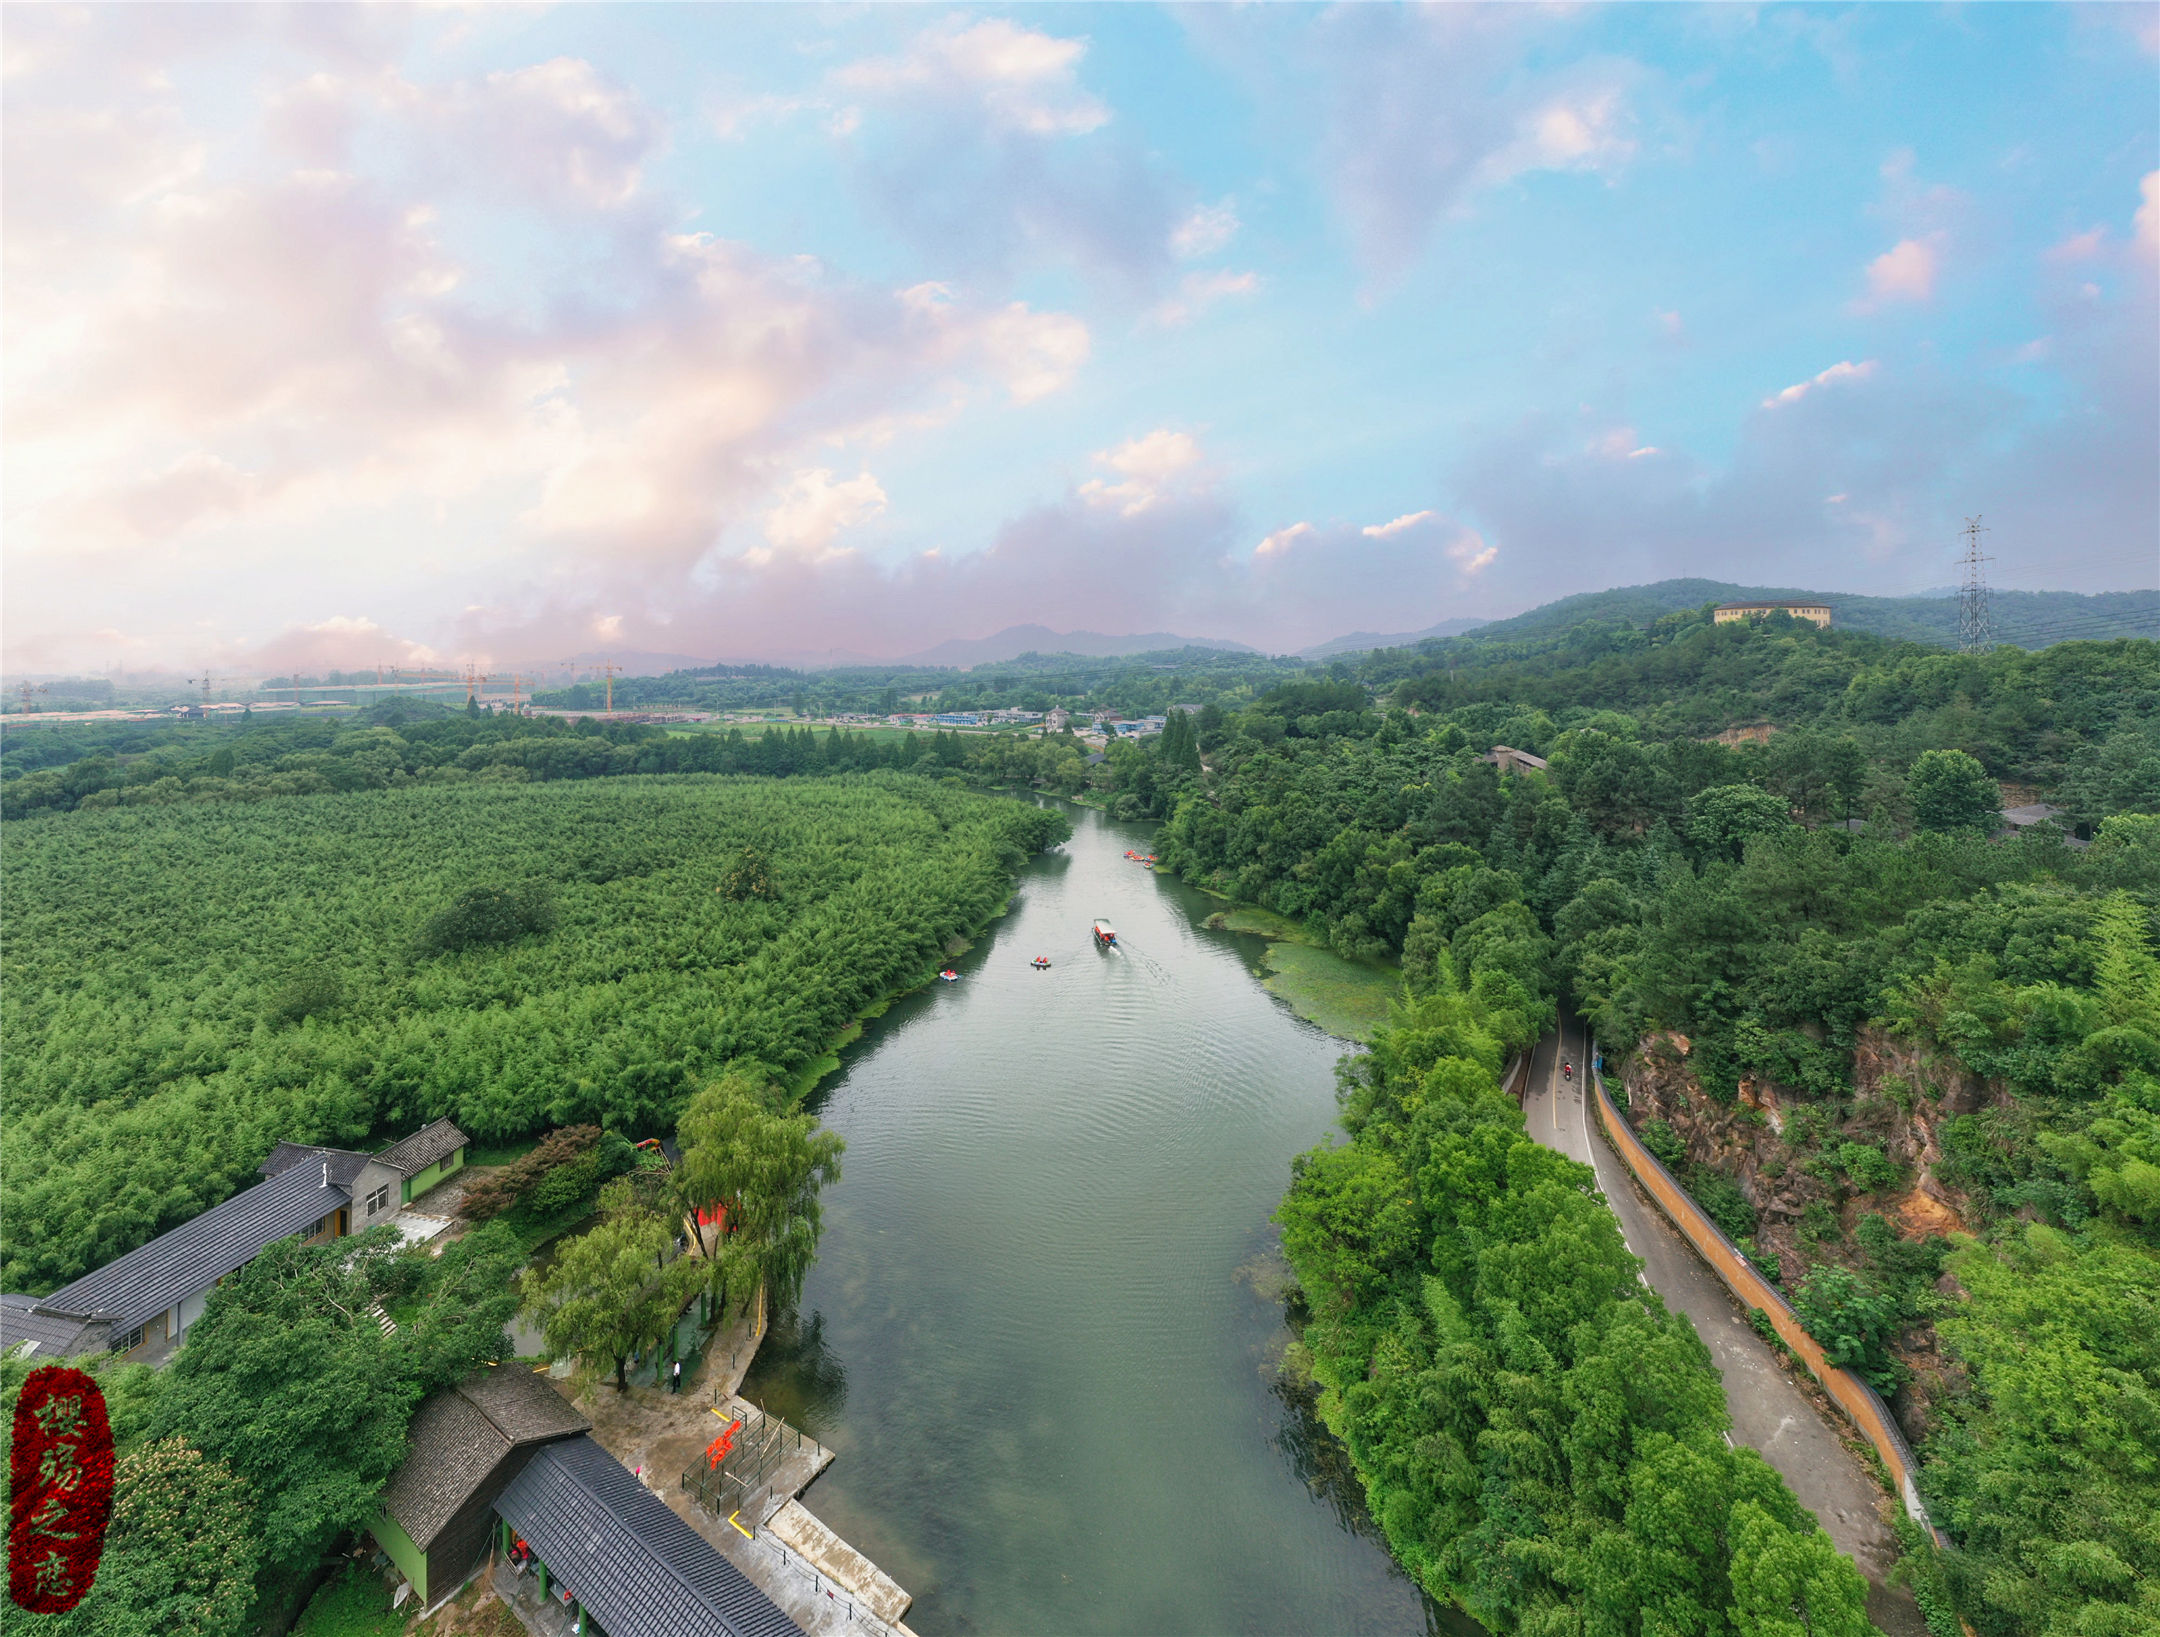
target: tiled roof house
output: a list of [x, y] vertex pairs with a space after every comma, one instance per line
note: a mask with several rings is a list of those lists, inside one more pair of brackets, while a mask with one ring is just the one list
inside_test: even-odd
[[460, 1166], [467, 1139], [445, 1118], [376, 1155], [281, 1142], [261, 1167], [265, 1180], [43, 1298], [0, 1294], [0, 1353], [50, 1359], [107, 1348], [137, 1359], [163, 1359], [203, 1313], [209, 1290], [269, 1245], [296, 1234], [311, 1240], [335, 1238], [387, 1222], [400, 1206]]
[[543, 1378], [515, 1366], [484, 1371], [424, 1402], [409, 1426], [409, 1455], [382, 1494], [382, 1515], [373, 1527], [375, 1538], [412, 1583], [423, 1610], [430, 1609], [464, 1585], [487, 1552], [493, 1526], [492, 1503], [544, 1444], [587, 1432], [591, 1424]]

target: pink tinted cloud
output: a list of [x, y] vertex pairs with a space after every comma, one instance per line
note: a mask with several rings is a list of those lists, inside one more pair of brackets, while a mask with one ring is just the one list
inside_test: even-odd
[[1932, 299], [1941, 263], [1942, 243], [1940, 234], [1922, 238], [1905, 238], [1869, 263], [1866, 272], [1867, 292], [1856, 305], [1859, 311], [1874, 311], [1899, 302], [1924, 303]]
[[[1086, 363], [1090, 335], [1077, 317], [929, 286], [898, 292], [839, 277], [816, 263], [665, 228], [642, 171], [665, 130], [623, 90], [567, 58], [432, 87], [345, 53], [331, 69], [305, 63], [264, 95], [255, 170], [209, 177], [198, 163], [118, 164], [146, 130], [184, 156], [191, 133], [162, 85], [128, 89], [80, 62], [58, 83], [12, 83], [8, 163], [46, 183], [21, 209], [10, 199], [6, 292], [7, 524], [16, 582], [6, 615], [10, 645], [34, 635], [39, 597], [97, 554], [146, 612], [201, 594], [176, 550], [228, 538], [279, 539], [274, 571], [298, 592], [315, 574], [316, 542], [376, 523], [368, 559], [384, 582], [422, 584], [452, 559], [531, 579], [627, 567], [628, 600], [666, 605], [692, 567], [732, 533], [753, 539], [797, 472], [832, 468], [834, 453], [991, 404], [1051, 397]], [[530, 267], [487, 264], [490, 199], [547, 204], [549, 227], [578, 252], [559, 286], [546, 256]], [[362, 146], [392, 158], [369, 173], [317, 162]], [[448, 516], [490, 516], [482, 538], [457, 538]], [[125, 134], [102, 146], [81, 135], [111, 125]], [[588, 297], [593, 256], [609, 302]]]
[[1012, 624], [1045, 621], [1065, 628], [1174, 629], [1197, 635], [1230, 635], [1287, 652], [1359, 627], [1435, 620], [1465, 611], [1462, 590], [1494, 562], [1498, 549], [1461, 525], [1428, 510], [1371, 530], [1344, 523], [1288, 525], [1241, 552], [1242, 520], [1199, 441], [1189, 433], [1161, 428], [1094, 455], [1097, 473], [1002, 525], [987, 548], [973, 552], [921, 551], [889, 564], [843, 547], [817, 557], [746, 550], [701, 563], [692, 595], [653, 600], [628, 579], [473, 611], [460, 631], [461, 649], [497, 655], [548, 651], [589, 637], [604, 612], [622, 646], [739, 659], [805, 659], [803, 633], [816, 631], [819, 648], [840, 655], [894, 658], [955, 634], [982, 635]]

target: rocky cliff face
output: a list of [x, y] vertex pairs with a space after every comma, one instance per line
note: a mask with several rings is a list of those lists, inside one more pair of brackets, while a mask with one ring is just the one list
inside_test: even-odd
[[[1980, 1221], [1969, 1198], [1941, 1178], [1943, 1124], [1956, 1115], [1976, 1113], [1994, 1097], [1954, 1061], [1873, 1029], [1857, 1042], [1853, 1094], [1842, 1102], [1811, 1098], [1765, 1080], [1743, 1078], [1731, 1104], [1710, 1097], [1689, 1068], [1690, 1042], [1674, 1032], [1651, 1035], [1631, 1055], [1624, 1078], [1629, 1119], [1640, 1134], [1651, 1121], [1666, 1122], [1684, 1156], [1678, 1170], [1702, 1198], [1707, 1172], [1735, 1186], [1756, 1217], [1753, 1251], [1789, 1294], [1817, 1267], [1830, 1263], [1866, 1270], [1871, 1260], [1854, 1234], [1869, 1215], [1878, 1214], [1908, 1243], [1975, 1229]], [[1892, 1402], [1909, 1437], [1918, 1442], [1932, 1429], [1931, 1408], [1954, 1383], [1955, 1367], [1940, 1355], [1931, 1323], [1923, 1319], [1905, 1326], [1892, 1350], [1913, 1376]]]

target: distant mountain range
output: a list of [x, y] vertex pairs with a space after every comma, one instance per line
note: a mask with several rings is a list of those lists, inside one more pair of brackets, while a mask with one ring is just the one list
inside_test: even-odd
[[1096, 658], [1196, 648], [1238, 653], [1258, 652], [1248, 644], [1222, 639], [1193, 638], [1164, 632], [1113, 636], [1088, 631], [1058, 632], [1037, 623], [1009, 627], [982, 639], [954, 639], [903, 657], [896, 663], [964, 669], [1011, 660], [1027, 653], [1053, 654], [1064, 653]]
[[[1311, 660], [1467, 635], [1480, 639], [1513, 640], [1553, 636], [1587, 619], [1646, 625], [1666, 614], [1712, 602], [1755, 600], [1811, 600], [1830, 604], [1835, 627], [1867, 631], [1889, 638], [1955, 646], [1959, 637], [1958, 601], [1953, 591], [1894, 598], [1686, 578], [1569, 596], [1501, 620], [1452, 619], [1415, 631], [1396, 633], [1355, 632], [1304, 648], [1295, 657]], [[1008, 662], [1028, 653], [1103, 658], [1193, 649], [1248, 655], [1263, 652], [1248, 643], [1162, 632], [1113, 635], [1089, 631], [1060, 632], [1042, 624], [1022, 624], [976, 639], [953, 639], [891, 661], [837, 649], [773, 654], [765, 662], [806, 671], [901, 665], [963, 669]], [[2160, 636], [2160, 589], [2093, 594], [1997, 590], [1990, 601], [1996, 641], [2030, 649], [2065, 641]], [[576, 656], [581, 669], [612, 660], [625, 676], [648, 677], [710, 668], [713, 662], [687, 655], [649, 652], [592, 653]]]
[[[1689, 578], [1568, 596], [1507, 619], [1485, 622], [1449, 622], [1413, 636], [1369, 639], [1363, 632], [1304, 650], [1302, 657], [1321, 658], [1378, 646], [1403, 646], [1437, 637], [1470, 633], [1480, 640], [1516, 640], [1553, 636], [1589, 619], [1645, 625], [1664, 615], [1711, 602], [1762, 600], [1817, 601], [1831, 606], [1833, 627], [1866, 631], [1888, 638], [1955, 647], [1959, 639], [1959, 604], [1956, 596], [1877, 597], [1785, 587], [1751, 586]], [[1996, 590], [1989, 605], [1995, 641], [2034, 650], [2062, 641], [2160, 637], [2160, 589], [2092, 594]]]

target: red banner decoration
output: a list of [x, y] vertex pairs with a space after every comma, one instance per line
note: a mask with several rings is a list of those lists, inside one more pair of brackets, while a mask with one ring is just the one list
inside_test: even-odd
[[114, 1464], [112, 1436], [102, 1392], [90, 1375], [72, 1368], [48, 1365], [30, 1372], [14, 1410], [11, 1462], [11, 1513], [8, 1539], [11, 1601], [31, 1613], [62, 1613], [75, 1608], [94, 1583], [111, 1511]]

